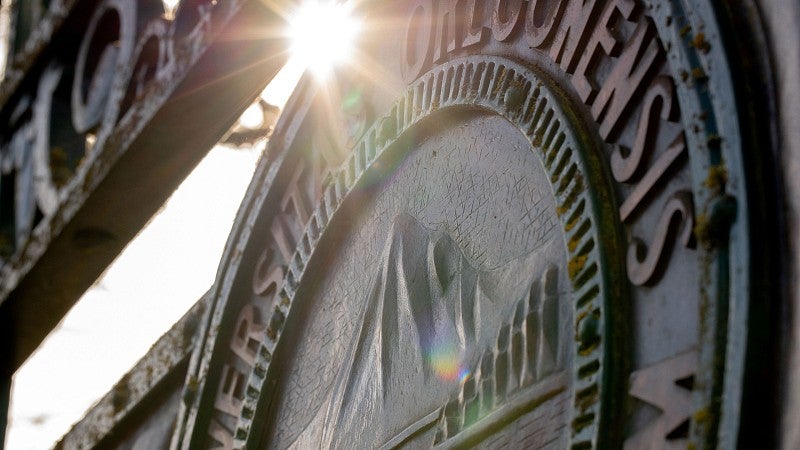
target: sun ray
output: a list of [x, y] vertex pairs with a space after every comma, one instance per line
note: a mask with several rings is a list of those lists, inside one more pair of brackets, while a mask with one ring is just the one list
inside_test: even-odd
[[344, 3], [322, 0], [306, 0], [300, 4], [292, 14], [289, 20], [289, 26], [286, 32], [290, 42], [290, 52], [294, 61], [309, 70], [320, 79], [324, 79], [330, 75], [334, 67], [349, 60], [352, 54], [356, 39], [361, 30], [361, 22], [352, 15], [353, 10], [352, 3]]

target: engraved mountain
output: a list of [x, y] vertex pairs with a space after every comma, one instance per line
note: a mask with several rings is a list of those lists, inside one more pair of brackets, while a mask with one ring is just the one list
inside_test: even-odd
[[[427, 230], [409, 215], [401, 214], [395, 219], [362, 307], [358, 326], [338, 373], [331, 393], [309, 425], [291, 447], [298, 448], [354, 447], [374, 448], [397, 441], [398, 436], [420, 438], [431, 446], [436, 431], [434, 425], [443, 406], [455, 395], [486, 355], [498, 346], [498, 329], [519, 328], [522, 320], [515, 321], [519, 302], [511, 298], [498, 299], [486, 294], [483, 284], [489, 285], [492, 274], [475, 270], [447, 233]], [[521, 352], [514, 346], [518, 361], [509, 361], [515, 369], [523, 367], [535, 374], [537, 361], [541, 372], [549, 372], [555, 365], [558, 352], [552, 335], [558, 335], [559, 321], [558, 307], [553, 305], [547, 322], [528, 337], [527, 351]], [[516, 277], [525, 277], [530, 283], [532, 275], [516, 273]], [[549, 330], [549, 339], [544, 340], [545, 329]]]
[[450, 448], [471, 447], [481, 442], [481, 447], [543, 448], [549, 445], [553, 448], [563, 447], [558, 439], [565, 436], [561, 431], [564, 425], [563, 417], [565, 408], [551, 405], [562, 404], [566, 400], [563, 394], [567, 387], [566, 371], [558, 371], [556, 356], [559, 343], [558, 316], [558, 270], [553, 266], [549, 266], [540, 281], [533, 284], [527, 296], [519, 300], [511, 321], [503, 325], [497, 334], [495, 344], [484, 351], [479, 364], [462, 384], [458, 394], [452, 398], [442, 410], [438, 421], [435, 444]]

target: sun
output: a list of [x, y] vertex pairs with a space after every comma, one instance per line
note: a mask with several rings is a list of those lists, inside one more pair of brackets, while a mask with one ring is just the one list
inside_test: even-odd
[[290, 55], [292, 63], [309, 70], [320, 78], [326, 78], [335, 66], [347, 62], [352, 55], [356, 37], [361, 29], [361, 23], [353, 16], [352, 3], [348, 2], [337, 2], [333, 0], [304, 0], [292, 15], [289, 22], [288, 35], [290, 42]]

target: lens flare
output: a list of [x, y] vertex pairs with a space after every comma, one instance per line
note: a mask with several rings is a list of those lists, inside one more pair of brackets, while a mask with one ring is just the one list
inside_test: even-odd
[[352, 54], [356, 38], [361, 29], [361, 23], [352, 16], [352, 7], [350, 3], [337, 3], [331, 0], [307, 0], [301, 4], [291, 17], [288, 33], [291, 43], [291, 57], [294, 63], [308, 69], [321, 78], [325, 78], [331, 71], [335, 65], [340, 64], [348, 60]]
[[425, 352], [429, 363], [435, 375], [443, 381], [464, 383], [471, 375], [464, 365], [463, 355], [458, 346], [451, 340], [437, 342]]

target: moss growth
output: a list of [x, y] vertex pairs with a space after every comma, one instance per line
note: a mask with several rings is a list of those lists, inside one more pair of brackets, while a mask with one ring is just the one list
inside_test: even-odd
[[697, 240], [704, 248], [709, 249], [725, 244], [727, 242], [730, 226], [736, 220], [737, 210], [737, 203], [734, 197], [727, 195], [722, 195], [716, 197], [711, 204], [709, 214], [698, 215], [694, 229], [695, 236]]
[[693, 416], [693, 420], [699, 425], [702, 425], [712, 419], [712, 416], [707, 406], [696, 411]]
[[598, 402], [599, 398], [599, 393], [598, 389], [596, 385], [592, 385], [577, 394], [575, 406], [576, 406], [580, 409], [581, 413], [585, 413], [587, 409], [594, 405]]
[[719, 193], [723, 192], [728, 180], [728, 173], [726, 167], [721, 164], [710, 166], [704, 185], [715, 193]]
[[192, 376], [188, 379], [184, 389], [183, 396], [183, 400], [184, 404], [188, 406], [191, 405], [196, 397], [197, 392], [199, 389], [199, 382], [197, 378]]
[[708, 218], [705, 214], [700, 214], [695, 218], [694, 234], [698, 242], [700, 242], [703, 246], [707, 248], [710, 246], [711, 238], [711, 231], [710, 222]]
[[[534, 138], [532, 142], [533, 147], [541, 148], [543, 141], [545, 130], [545, 128], [540, 126], [535, 132], [534, 134]], [[542, 149], [543, 151], [546, 149]]]
[[708, 77], [703, 68], [699, 67], [694, 67], [696, 68], [693, 68], [691, 73], [693, 78], [698, 81], [707, 81]]
[[691, 45], [695, 48], [699, 50], [704, 53], [708, 53], [710, 49], [710, 45], [706, 39], [704, 33], [701, 32], [696, 34], [692, 40]]
[[579, 240], [574, 238], [568, 242], [568, 248], [570, 252], [570, 253], [574, 253], [576, 249], [578, 244], [579, 244]]
[[568, 271], [570, 279], [574, 279], [580, 272], [584, 267], [588, 256], [577, 256], [574, 258], [572, 258], [568, 264]]
[[[569, 232], [570, 231], [576, 226], [581, 216], [577, 215], [568, 222], [565, 227], [565, 231]], [[557, 211], [559, 216], [563, 214], [563, 213], [567, 211]]]

